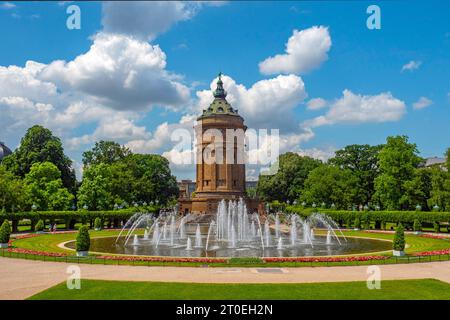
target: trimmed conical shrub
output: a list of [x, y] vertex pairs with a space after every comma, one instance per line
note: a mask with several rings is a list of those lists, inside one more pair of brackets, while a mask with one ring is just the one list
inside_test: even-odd
[[90, 238], [89, 234], [88, 227], [83, 225], [83, 226], [80, 227], [76, 240], [76, 249], [78, 252], [83, 251], [89, 251], [90, 245]]
[[0, 242], [1, 244], [5, 244], [9, 242], [11, 233], [11, 227], [8, 220], [5, 220], [1, 226], [0, 229]]
[[398, 251], [404, 251], [405, 247], [405, 240], [404, 229], [402, 225], [403, 224], [399, 224], [396, 230], [393, 243], [393, 250]]

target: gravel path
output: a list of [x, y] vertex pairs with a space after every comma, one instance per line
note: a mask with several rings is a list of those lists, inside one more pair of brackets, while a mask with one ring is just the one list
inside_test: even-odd
[[[113, 265], [94, 265], [80, 264], [81, 277], [85, 279], [137, 281], [186, 282], [211, 283], [302, 283], [352, 281], [367, 281], [367, 266], [321, 267], [277, 268], [208, 268], [174, 267], [117, 266]], [[54, 262], [48, 262], [6, 258], [0, 258], [0, 299], [24, 299], [41, 291], [67, 280], [67, 268], [70, 264]], [[441, 262], [387, 265], [380, 266], [382, 280], [433, 278], [450, 283], [450, 261]]]

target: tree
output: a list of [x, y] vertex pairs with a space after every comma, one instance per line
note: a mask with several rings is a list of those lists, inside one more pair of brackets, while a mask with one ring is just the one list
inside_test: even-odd
[[2, 210], [11, 212], [17, 210], [24, 209], [26, 199], [25, 198], [23, 190], [23, 181], [8, 171], [4, 165], [0, 165], [0, 209]]
[[131, 154], [124, 159], [124, 162], [129, 169], [130, 167], [132, 178], [132, 187], [133, 201], [150, 202], [148, 201], [157, 200], [162, 204], [167, 204], [170, 200], [178, 198], [179, 194], [179, 189], [175, 177], [171, 173], [168, 160], [160, 155], [145, 154]]
[[445, 154], [446, 159], [446, 163], [447, 171], [449, 171], [450, 173], [450, 148], [448, 148]]
[[88, 206], [89, 209], [94, 210], [107, 210], [112, 209], [115, 203], [122, 203], [123, 199], [118, 199], [114, 197], [111, 191], [111, 183], [113, 183], [111, 179], [111, 172], [110, 165], [106, 164], [88, 166], [83, 172], [83, 178], [82, 183], [78, 190], [77, 196], [78, 200], [78, 207]]
[[278, 161], [279, 167], [277, 173], [273, 175], [260, 175], [257, 187], [257, 193], [264, 201], [272, 201], [277, 200], [283, 202], [290, 201], [291, 203], [299, 198], [305, 182], [310, 172], [321, 164], [321, 161], [305, 156], [300, 156], [296, 153], [288, 152], [280, 156]]
[[78, 192], [78, 203], [80, 208], [86, 205], [92, 210], [105, 210], [112, 209], [115, 204], [121, 205], [125, 202], [129, 204], [133, 202], [148, 202], [158, 200], [159, 203], [165, 204], [172, 199], [177, 198], [179, 192], [175, 177], [171, 175], [168, 160], [162, 156], [156, 155], [149, 155], [131, 154], [122, 160], [111, 164], [103, 163], [87, 167], [84, 171], [83, 176], [83, 180]]
[[34, 204], [36, 204], [39, 210], [66, 210], [70, 208], [74, 197], [63, 185], [61, 178], [61, 173], [53, 163], [49, 162], [45, 162], [41, 163], [34, 163], [31, 168], [28, 174], [27, 173], [24, 180], [25, 186], [25, 191], [27, 195], [28, 207], [30, 207]]
[[12, 173], [20, 177], [24, 177], [30, 170], [34, 163], [49, 162], [54, 164], [59, 169], [64, 187], [68, 188], [70, 191], [74, 191], [75, 185], [75, 174], [72, 165], [72, 161], [65, 155], [60, 139], [54, 136], [50, 130], [38, 125], [35, 125], [27, 130], [27, 132], [22, 139], [19, 147], [10, 155], [4, 158], [2, 162]]
[[378, 156], [379, 160], [378, 164], [380, 169], [380, 174], [375, 180], [375, 189], [374, 200], [380, 202], [387, 210], [396, 210], [402, 207], [400, 200], [405, 192], [405, 182], [412, 179], [416, 169], [421, 161], [417, 154], [418, 153], [417, 146], [408, 142], [408, 137], [404, 136], [397, 136], [393, 137], [388, 137], [386, 145], [381, 150]]
[[428, 201], [428, 207], [432, 209], [434, 205], [438, 205], [441, 210], [445, 211], [450, 209], [450, 173], [439, 168], [431, 168], [431, 186], [430, 197]]
[[333, 202], [337, 208], [346, 209], [352, 205], [356, 192], [357, 179], [353, 176], [351, 171], [347, 169], [340, 169], [339, 167], [331, 165], [322, 165], [311, 171], [306, 180], [304, 185], [304, 189], [301, 195], [300, 200], [309, 203], [320, 203], [324, 202], [330, 206]]
[[432, 170], [425, 168], [415, 169], [412, 179], [404, 182], [403, 186], [404, 192], [401, 197], [399, 201], [400, 207], [410, 210], [414, 210], [417, 205], [420, 205], [425, 211], [428, 207], [427, 201], [430, 197], [430, 193], [432, 188]]
[[111, 164], [124, 159], [127, 156], [131, 154], [129, 149], [115, 142], [111, 141], [105, 141], [101, 140], [103, 141], [96, 142], [94, 147], [89, 151], [83, 152], [83, 158], [82, 162], [85, 167], [102, 163]]
[[349, 169], [357, 180], [357, 189], [354, 201], [358, 204], [365, 204], [370, 202], [374, 193], [374, 179], [379, 175], [378, 160], [378, 155], [383, 146], [381, 145], [376, 146], [364, 145], [350, 145], [335, 152], [335, 157], [330, 159], [328, 163], [336, 165], [343, 169]]

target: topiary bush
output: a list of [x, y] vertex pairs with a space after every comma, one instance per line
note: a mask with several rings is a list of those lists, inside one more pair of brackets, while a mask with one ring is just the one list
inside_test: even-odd
[[419, 219], [415, 219], [413, 225], [413, 230], [417, 232], [420, 232], [422, 229], [422, 225]]
[[80, 227], [76, 240], [76, 251], [89, 251], [90, 245], [90, 238], [88, 228], [88, 227], [84, 225]]
[[42, 219], [41, 219], [36, 223], [34, 231], [35, 230], [37, 232], [41, 232], [43, 231], [45, 227], [44, 223]]
[[403, 224], [399, 224], [396, 230], [394, 237], [393, 246], [393, 250], [398, 251], [404, 251], [405, 247], [405, 242], [404, 229], [402, 225]]
[[433, 225], [434, 232], [439, 233], [440, 231], [440, 223], [438, 222], [434, 222]]
[[103, 224], [101, 219], [98, 217], [96, 218], [95, 218], [94, 222], [94, 226], [95, 230], [101, 230], [103, 228]]
[[10, 224], [8, 220], [5, 220], [1, 226], [0, 229], [0, 243], [2, 244], [6, 244], [9, 242], [11, 233], [11, 228]]

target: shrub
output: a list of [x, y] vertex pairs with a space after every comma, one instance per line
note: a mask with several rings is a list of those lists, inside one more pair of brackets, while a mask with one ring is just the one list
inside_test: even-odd
[[101, 230], [103, 226], [102, 220], [98, 217], [96, 219], [95, 217], [94, 224], [94, 228], [97, 230]]
[[34, 231], [35, 230], [36, 232], [40, 232], [43, 231], [45, 227], [44, 224], [43, 220], [41, 219], [36, 223]]
[[433, 226], [434, 230], [434, 232], [439, 233], [440, 231], [440, 223], [438, 222], [434, 222]]
[[11, 227], [8, 220], [5, 220], [1, 226], [0, 229], [0, 243], [4, 244], [9, 242], [10, 238], [11, 231]]
[[352, 220], [350, 216], [348, 218], [347, 216], [346, 222], [346, 226], [347, 228], [351, 228], [352, 224]]
[[370, 220], [368, 216], [369, 215], [364, 215], [362, 222], [362, 225], [363, 229], [368, 230], [370, 230]]
[[413, 228], [414, 231], [418, 232], [422, 230], [422, 225], [419, 219], [415, 219], [414, 221]]
[[80, 227], [76, 240], [76, 251], [89, 251], [90, 245], [90, 238], [89, 234], [88, 227], [83, 225], [83, 226]]
[[405, 247], [405, 242], [404, 229], [402, 225], [403, 224], [399, 224], [396, 230], [393, 243], [393, 250], [398, 251], [403, 251]]
[[386, 230], [386, 221], [382, 220], [384, 221], [381, 221], [381, 228], [382, 230]]
[[359, 217], [357, 216], [354, 221], [354, 228], [360, 229], [361, 227], [361, 222]]

